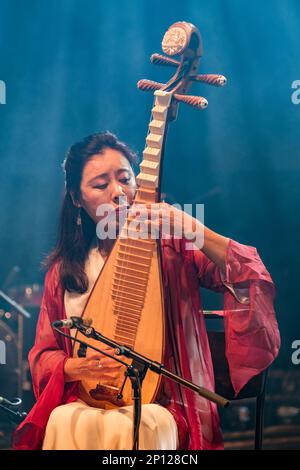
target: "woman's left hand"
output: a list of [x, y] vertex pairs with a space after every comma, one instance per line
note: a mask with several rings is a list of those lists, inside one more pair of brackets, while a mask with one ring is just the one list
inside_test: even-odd
[[141, 222], [142, 229], [144, 226], [148, 232], [153, 234], [159, 232], [162, 238], [169, 236], [174, 236], [180, 238], [185, 238], [191, 241], [202, 234], [204, 226], [196, 219], [189, 214], [179, 209], [164, 202], [161, 203], [145, 204], [134, 204], [130, 209], [129, 214], [135, 215]]

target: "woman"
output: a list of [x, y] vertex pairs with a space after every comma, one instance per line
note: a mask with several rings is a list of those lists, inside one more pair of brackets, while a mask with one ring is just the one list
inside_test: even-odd
[[[93, 285], [114, 243], [112, 239], [98, 240], [94, 231], [100, 219], [96, 214], [99, 205], [110, 204], [115, 212], [121, 212], [125, 200], [131, 206], [136, 190], [134, 174], [135, 157], [128, 147], [108, 132], [92, 135], [72, 146], [64, 163], [66, 190], [62, 211], [58, 243], [50, 257], [35, 344], [29, 355], [29, 359], [37, 402], [14, 436], [14, 449], [130, 449], [132, 410], [127, 407], [109, 411], [91, 408], [79, 399], [78, 384], [81, 378], [113, 379], [121, 371], [114, 360], [94, 353], [84, 358], [72, 358], [72, 342], [53, 331], [50, 324], [55, 320], [81, 314]], [[166, 312], [166, 341], [164, 365], [187, 379], [213, 391], [213, 371], [199, 293], [199, 285], [224, 294], [226, 349], [232, 383], [236, 393], [254, 376], [267, 367], [276, 357], [279, 347], [279, 335], [273, 307], [274, 285], [255, 248], [239, 244], [210, 230], [187, 214], [166, 204], [156, 204], [151, 210], [156, 228], [162, 230], [164, 220], [171, 220], [173, 231], [183, 227], [183, 239], [161, 236], [163, 277]], [[163, 378], [155, 404], [143, 405], [140, 439], [140, 449], [221, 449], [223, 445], [216, 405], [168, 380]], [[204, 242], [193, 250], [187, 249], [186, 240], [191, 238], [192, 232], [204, 232]], [[149, 208], [144, 207], [144, 213], [149, 214]]]

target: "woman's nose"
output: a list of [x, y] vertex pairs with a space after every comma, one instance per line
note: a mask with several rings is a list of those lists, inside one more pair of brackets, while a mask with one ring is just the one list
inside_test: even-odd
[[122, 187], [118, 184], [115, 184], [112, 191], [112, 200], [114, 203], [120, 205], [118, 204], [122, 203], [122, 199], [125, 197], [125, 193]]

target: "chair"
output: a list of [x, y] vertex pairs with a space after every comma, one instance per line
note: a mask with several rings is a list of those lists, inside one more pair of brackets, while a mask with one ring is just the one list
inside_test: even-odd
[[239, 400], [249, 398], [256, 398], [255, 415], [255, 435], [254, 450], [262, 450], [264, 420], [264, 412], [265, 396], [268, 368], [250, 380], [243, 388], [235, 398], [234, 395], [234, 390], [230, 379], [228, 363], [225, 354], [225, 338], [222, 311], [204, 311], [204, 314], [212, 357], [215, 380], [215, 389], [218, 394], [230, 400]]

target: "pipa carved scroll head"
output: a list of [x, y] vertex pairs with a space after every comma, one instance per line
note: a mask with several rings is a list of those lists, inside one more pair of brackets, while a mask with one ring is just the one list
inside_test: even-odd
[[[186, 22], [176, 22], [168, 29], [163, 38], [162, 43], [162, 50], [167, 55], [153, 54], [150, 59], [153, 64], [158, 65], [168, 66], [176, 68], [176, 72], [166, 84], [160, 83], [145, 79], [138, 82], [138, 88], [144, 91], [153, 91], [160, 90], [172, 93], [173, 97], [172, 107], [169, 116], [169, 120], [176, 120], [178, 103], [183, 102], [199, 109], [205, 109], [208, 104], [207, 100], [200, 96], [193, 96], [187, 95], [189, 89], [194, 82], [200, 82], [216, 86], [224, 86], [227, 80], [223, 75], [215, 74], [198, 74], [198, 70], [202, 53], [202, 39], [199, 31], [193, 24]], [[173, 58], [173, 56], [179, 56], [179, 60]]]
[[202, 54], [202, 42], [201, 38], [200, 33], [196, 27], [190, 23], [184, 22], [177, 22], [170, 27], [165, 34], [162, 41], [162, 49], [164, 53], [171, 56], [176, 55], [180, 55], [190, 46], [199, 58]]

